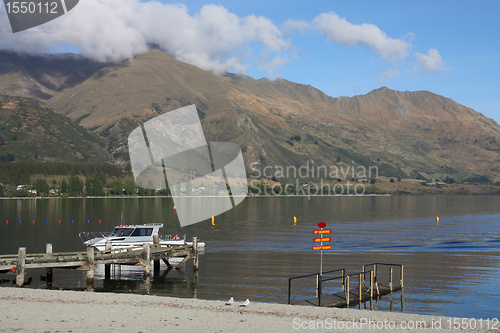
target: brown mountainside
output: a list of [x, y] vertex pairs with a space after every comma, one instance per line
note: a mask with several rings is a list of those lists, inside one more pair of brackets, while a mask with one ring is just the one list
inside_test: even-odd
[[[360, 96], [333, 98], [310, 86], [298, 84], [283, 79], [271, 80], [265, 79], [255, 80], [244, 75], [228, 74], [224, 76], [215, 76], [196, 67], [176, 60], [159, 50], [152, 50], [123, 64], [107, 65], [97, 64], [75, 57], [66, 56], [61, 60], [50, 58], [25, 58], [4, 53], [0, 54], [0, 94], [20, 95], [44, 99], [53, 108], [98, 135], [106, 142], [108, 150], [118, 159], [127, 159], [126, 142], [128, 134], [141, 123], [159, 114], [190, 104], [197, 106], [208, 141], [233, 141], [241, 146], [248, 166], [257, 161], [262, 166], [338, 165], [378, 166], [381, 174], [399, 177], [416, 177], [420, 175], [434, 178], [448, 176], [461, 178], [474, 174], [485, 174], [498, 178], [500, 174], [500, 126], [492, 120], [473, 110], [444, 97], [426, 91], [408, 92], [394, 91], [384, 87]], [[60, 60], [65, 66], [55, 66]]]

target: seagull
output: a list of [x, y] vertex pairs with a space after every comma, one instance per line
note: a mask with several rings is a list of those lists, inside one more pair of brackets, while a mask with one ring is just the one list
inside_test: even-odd
[[234, 299], [232, 296], [226, 303], [226, 305], [232, 305], [234, 303]]
[[243, 302], [240, 306], [240, 307], [244, 307], [248, 305], [250, 302], [248, 298], [247, 300]]

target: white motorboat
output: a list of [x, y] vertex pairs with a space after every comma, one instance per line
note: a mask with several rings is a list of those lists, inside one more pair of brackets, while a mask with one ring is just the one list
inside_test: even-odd
[[[153, 244], [154, 235], [159, 237], [159, 244], [164, 246], [181, 245], [192, 245], [192, 241], [186, 241], [186, 235], [181, 236], [163, 235], [165, 236], [159, 235], [159, 229], [163, 227], [163, 224], [159, 223], [149, 223], [151, 224], [135, 225], [117, 225], [112, 232], [81, 232], [79, 235], [83, 243], [87, 246], [92, 246], [101, 251], [105, 250], [106, 243], [110, 241], [112, 249], [119, 249], [142, 246], [145, 243]], [[197, 241], [198, 248], [204, 248], [205, 243]]]

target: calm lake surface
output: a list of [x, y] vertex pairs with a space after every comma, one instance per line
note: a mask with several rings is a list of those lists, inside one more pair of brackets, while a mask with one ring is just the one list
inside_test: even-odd
[[[319, 272], [321, 254], [312, 251], [313, 239], [312, 230], [317, 229], [317, 222], [325, 222], [332, 231], [332, 250], [323, 252], [323, 271], [345, 268], [348, 273], [361, 272], [362, 265], [376, 262], [404, 264], [404, 311], [410, 313], [482, 318], [498, 318], [500, 314], [500, 196], [486, 196], [338, 197], [284, 197], [248, 198], [234, 209], [216, 217], [214, 227], [209, 220], [180, 229], [171, 198], [55, 199], [0, 199], [0, 254], [15, 254], [19, 246], [27, 247], [27, 254], [45, 252], [45, 243], [52, 243], [54, 252], [81, 251], [86, 250], [78, 236], [81, 231], [110, 231], [118, 224], [164, 223], [163, 233], [196, 236], [208, 244], [201, 258], [198, 277], [194, 278], [190, 263], [180, 271], [168, 270], [162, 265], [160, 273], [152, 278], [151, 284], [144, 284], [140, 267], [114, 268], [111, 280], [105, 280], [96, 272], [95, 291], [146, 293], [158, 295], [223, 300], [233, 297], [238, 301], [248, 298], [252, 301], [286, 303], [289, 277]], [[74, 270], [55, 270], [54, 288], [82, 290], [86, 287], [85, 272]], [[294, 284], [293, 297], [298, 300], [314, 297], [314, 280]], [[44, 270], [29, 270], [27, 277], [32, 277], [31, 288], [46, 288], [39, 276], [46, 274]], [[391, 304], [388, 294], [375, 303], [378, 310], [390, 310]], [[392, 306], [395, 311], [401, 311], [401, 292], [396, 292]], [[3, 285], [12, 285], [12, 276], [4, 275], [0, 277]], [[333, 283], [324, 288], [336, 290]], [[298, 220], [294, 226], [293, 216]]]

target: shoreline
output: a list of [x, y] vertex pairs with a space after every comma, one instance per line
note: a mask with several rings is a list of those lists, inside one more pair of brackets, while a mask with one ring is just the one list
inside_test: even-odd
[[[252, 302], [246, 307], [238, 306], [243, 300], [236, 300], [233, 305], [225, 305], [225, 301], [220, 301], [131, 294], [125, 294], [2, 287], [0, 291], [0, 306], [2, 310], [0, 321], [0, 332], [49, 332], [53, 331], [82, 332], [185, 332], [197, 330], [201, 332], [271, 332], [275, 333], [301, 331], [327, 332], [338, 331], [361, 332], [371, 331], [390, 332], [426, 331], [431, 332], [494, 332], [500, 329], [498, 321], [474, 319], [456, 319], [448, 317], [365, 310], [332, 308]], [[470, 329], [474, 322], [476, 329]]]

